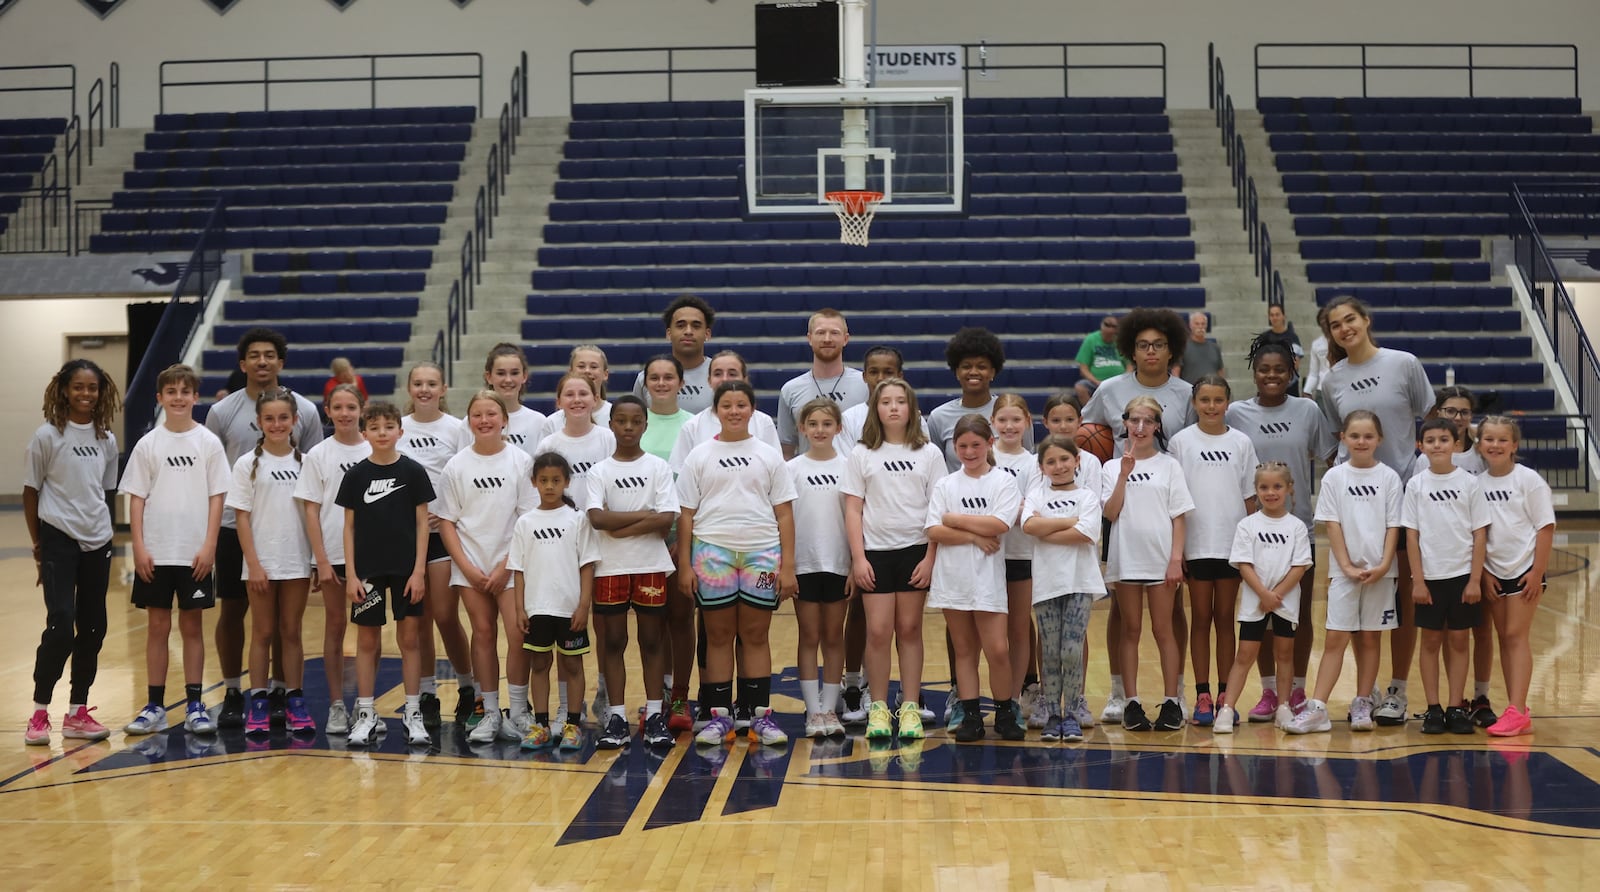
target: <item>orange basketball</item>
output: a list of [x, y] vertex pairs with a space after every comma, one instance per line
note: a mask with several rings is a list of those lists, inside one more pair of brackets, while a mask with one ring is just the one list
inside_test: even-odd
[[1107, 461], [1112, 457], [1114, 446], [1114, 438], [1111, 429], [1103, 425], [1092, 423], [1085, 423], [1080, 426], [1073, 437], [1080, 448], [1093, 454], [1103, 462]]

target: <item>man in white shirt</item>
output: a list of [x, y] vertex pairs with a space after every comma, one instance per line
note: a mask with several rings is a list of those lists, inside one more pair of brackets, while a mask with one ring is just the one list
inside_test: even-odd
[[786, 461], [805, 451], [809, 444], [800, 434], [797, 416], [802, 407], [811, 400], [820, 397], [831, 398], [843, 410], [867, 400], [867, 386], [860, 371], [846, 367], [843, 358], [843, 350], [850, 340], [847, 325], [842, 313], [827, 307], [812, 315], [808, 322], [807, 339], [813, 353], [812, 370], [788, 381], [781, 390], [775, 417], [783, 455]]
[[[711, 336], [715, 313], [708, 303], [698, 296], [685, 294], [676, 299], [663, 311], [662, 318], [672, 353], [684, 369], [677, 403], [680, 409], [696, 414], [711, 406], [712, 388], [709, 382], [709, 365], [705, 352], [705, 345]], [[644, 385], [644, 375], [642, 370], [636, 378], [633, 393], [649, 404], [649, 396]]]

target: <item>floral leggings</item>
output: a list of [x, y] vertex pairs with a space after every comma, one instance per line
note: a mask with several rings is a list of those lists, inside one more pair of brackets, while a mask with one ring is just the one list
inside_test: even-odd
[[1036, 604], [1035, 609], [1041, 640], [1041, 671], [1044, 694], [1052, 716], [1062, 716], [1083, 694], [1085, 641], [1094, 596], [1086, 593], [1070, 593]]

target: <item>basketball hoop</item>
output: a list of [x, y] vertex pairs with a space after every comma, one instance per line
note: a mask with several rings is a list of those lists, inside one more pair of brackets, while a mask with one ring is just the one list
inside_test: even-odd
[[825, 193], [825, 199], [832, 205], [841, 224], [841, 243], [862, 246], [869, 245], [868, 232], [877, 207], [884, 198], [883, 192], [861, 190], [844, 190]]

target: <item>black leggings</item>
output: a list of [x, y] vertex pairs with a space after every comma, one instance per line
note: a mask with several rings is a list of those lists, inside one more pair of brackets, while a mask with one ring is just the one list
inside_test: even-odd
[[107, 622], [106, 603], [112, 548], [109, 543], [92, 551], [82, 551], [77, 541], [51, 525], [40, 522], [40, 573], [47, 615], [46, 625], [36, 653], [34, 701], [47, 705], [70, 657], [72, 662], [70, 703], [86, 704], [89, 690], [97, 673], [99, 652], [106, 634]]

